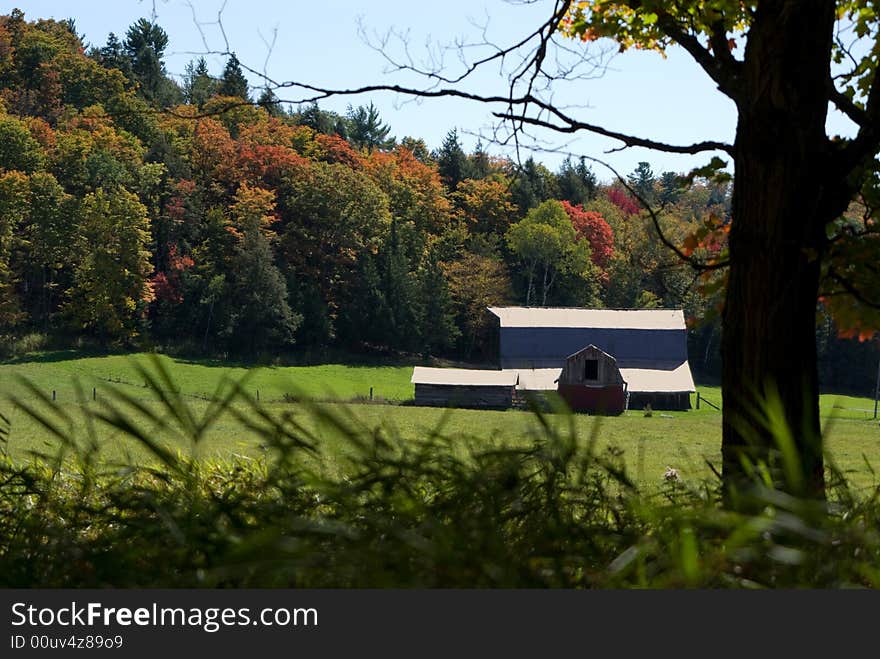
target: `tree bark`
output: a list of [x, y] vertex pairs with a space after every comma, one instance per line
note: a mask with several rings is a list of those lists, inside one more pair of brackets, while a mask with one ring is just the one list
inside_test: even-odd
[[[778, 485], [789, 492], [822, 498], [825, 488], [819, 412], [815, 319], [822, 258], [826, 248], [825, 226], [844, 210], [843, 177], [829, 172], [830, 149], [825, 130], [828, 101], [827, 86], [834, 20], [834, 2], [814, 0], [807, 2], [775, 1], [761, 3], [750, 32], [745, 56], [734, 154], [736, 174], [733, 192], [729, 279], [724, 309], [722, 343], [724, 403], [722, 441], [723, 481], [730, 501], [753, 482], [742, 459], [779, 468], [771, 472]], [[777, 392], [779, 417], [783, 418], [800, 464], [783, 469], [779, 424], [772, 424], [772, 399]]]

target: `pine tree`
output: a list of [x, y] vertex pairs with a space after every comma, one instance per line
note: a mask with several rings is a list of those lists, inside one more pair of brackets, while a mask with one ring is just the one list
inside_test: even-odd
[[147, 100], [159, 102], [165, 77], [165, 68], [162, 58], [168, 43], [168, 36], [160, 26], [142, 17], [128, 29], [123, 47], [124, 51], [130, 62], [130, 67], [134, 78], [140, 85], [139, 91]]
[[577, 165], [572, 164], [569, 156], [563, 162], [557, 176], [557, 182], [559, 189], [559, 199], [567, 201], [574, 205], [583, 205], [596, 197], [597, 180], [595, 175], [586, 163], [582, 156]]
[[210, 76], [205, 58], [201, 56], [195, 63], [191, 62], [186, 66], [186, 73], [184, 79], [184, 98], [187, 103], [200, 108], [209, 99], [214, 95], [218, 93], [219, 83], [214, 78]]
[[470, 163], [459, 141], [456, 129], [452, 129], [447, 134], [441, 147], [435, 157], [441, 178], [444, 183], [450, 191], [454, 192], [461, 181], [471, 177]]
[[448, 284], [445, 276], [437, 260], [436, 255], [432, 249], [429, 253], [420, 277], [421, 299], [421, 326], [420, 337], [425, 356], [440, 351], [451, 350], [461, 333], [455, 323], [455, 316]]
[[648, 162], [641, 161], [634, 171], [627, 177], [630, 185], [640, 197], [649, 203], [653, 203], [657, 197], [654, 188], [656, 180], [655, 176]]
[[248, 82], [241, 67], [236, 55], [233, 52], [228, 59], [222, 75], [218, 90], [219, 95], [241, 98], [246, 101], [250, 101], [250, 97], [248, 91]]
[[392, 149], [396, 141], [394, 137], [389, 137], [390, 125], [382, 123], [378, 111], [371, 102], [369, 106], [360, 106], [355, 109], [349, 108], [347, 113], [348, 125], [348, 139], [356, 147], [371, 152], [375, 150], [387, 150]]
[[284, 109], [278, 98], [270, 88], [267, 87], [263, 89], [257, 103], [258, 105], [262, 107], [272, 116], [277, 117], [281, 117], [285, 115]]

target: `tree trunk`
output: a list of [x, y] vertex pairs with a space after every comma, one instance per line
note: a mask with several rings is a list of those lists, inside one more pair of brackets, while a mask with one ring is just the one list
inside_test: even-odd
[[[777, 468], [772, 472], [778, 485], [787, 491], [815, 497], [824, 497], [824, 475], [819, 413], [815, 319], [822, 257], [826, 246], [825, 225], [842, 213], [840, 188], [828, 171], [829, 155], [825, 131], [830, 54], [834, 16], [834, 2], [762, 2], [748, 39], [735, 145], [736, 178], [733, 192], [729, 279], [724, 310], [722, 342], [724, 403], [722, 451], [723, 479], [729, 502], [751, 482], [742, 458]], [[778, 392], [778, 420], [784, 420], [800, 464], [783, 469], [779, 422], [773, 425], [773, 398]]]
[[548, 283], [547, 279], [549, 266], [545, 263], [543, 274], [542, 297], [542, 302], [541, 306], [546, 306], [547, 295], [548, 291]]

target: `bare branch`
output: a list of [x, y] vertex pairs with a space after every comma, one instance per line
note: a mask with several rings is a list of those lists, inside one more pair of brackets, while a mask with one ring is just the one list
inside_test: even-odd
[[[687, 154], [697, 154], [709, 151], [722, 151], [732, 154], [734, 148], [727, 143], [712, 141], [706, 141], [689, 145], [673, 145], [612, 131], [599, 126], [578, 121], [567, 117], [560, 112], [550, 107], [546, 108], [561, 118], [565, 123], [557, 124], [535, 117], [498, 113], [492, 115], [501, 119], [514, 120], [532, 125], [549, 129], [562, 133], [572, 133], [580, 131], [590, 132], [622, 141], [625, 146], [609, 150], [607, 153], [615, 152], [627, 147], [642, 147], [670, 153]], [[518, 99], [516, 103], [525, 102]]]

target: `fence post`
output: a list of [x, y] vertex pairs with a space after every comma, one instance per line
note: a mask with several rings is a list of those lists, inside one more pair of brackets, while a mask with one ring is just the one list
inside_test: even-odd
[[[373, 398], [373, 387], [371, 386], [370, 389], [369, 398], [372, 402]], [[875, 417], [876, 415], [876, 410], [875, 412]]]
[[880, 399], [880, 360], [878, 360], [878, 370], [877, 381], [875, 389], [874, 402], [874, 419], [876, 420], [878, 417], [878, 399]]
[[97, 400], [96, 399], [96, 389], [97, 388], [93, 387], [93, 401]]
[[56, 392], [53, 388], [52, 393], [52, 400], [55, 401], [56, 399]]
[[259, 402], [260, 400], [260, 393], [258, 388], [256, 391], [256, 401]]
[[697, 391], [696, 396], [696, 409], [699, 410], [700, 408], [700, 400], [701, 400], [699, 391]]

